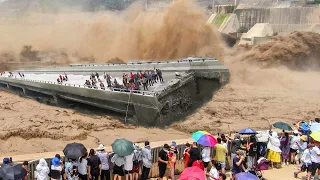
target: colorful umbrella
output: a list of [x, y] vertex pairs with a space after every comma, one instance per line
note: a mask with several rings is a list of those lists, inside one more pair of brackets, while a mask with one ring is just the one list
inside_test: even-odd
[[320, 132], [312, 132], [310, 135], [311, 138], [316, 141], [320, 142]]
[[273, 127], [284, 130], [291, 131], [293, 130], [289, 124], [282, 122], [277, 122], [273, 124]]
[[204, 171], [198, 167], [194, 166], [193, 167], [189, 167], [184, 169], [184, 171], [180, 174], [179, 179], [180, 180], [205, 180], [206, 178]]
[[239, 180], [258, 180], [260, 179], [256, 176], [250, 173], [246, 172], [244, 172], [236, 174], [236, 179]]
[[258, 133], [254, 130], [250, 128], [245, 128], [247, 129], [241, 129], [243, 130], [239, 131], [239, 134], [256, 134]]
[[121, 157], [126, 156], [127, 156], [133, 153], [134, 149], [133, 143], [132, 142], [127, 140], [128, 139], [116, 139], [112, 144], [112, 149], [114, 153]]
[[310, 127], [310, 130], [313, 132], [320, 132], [320, 123], [312, 123]]
[[194, 140], [199, 144], [203, 146], [207, 146], [212, 147], [217, 143], [217, 140], [209, 133], [205, 131], [198, 131], [192, 134], [193, 141]]

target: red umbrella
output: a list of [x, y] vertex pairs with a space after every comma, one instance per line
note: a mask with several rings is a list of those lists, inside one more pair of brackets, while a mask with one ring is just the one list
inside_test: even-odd
[[206, 179], [205, 172], [198, 167], [194, 166], [193, 167], [189, 167], [185, 169], [184, 170], [179, 177], [179, 180], [204, 180]]

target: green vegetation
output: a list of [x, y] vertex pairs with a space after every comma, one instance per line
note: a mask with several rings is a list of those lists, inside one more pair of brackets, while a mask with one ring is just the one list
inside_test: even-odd
[[218, 28], [222, 26], [224, 22], [225, 23], [226, 22], [230, 15], [231, 14], [217, 14], [214, 19], [213, 18], [212, 24], [216, 25]]

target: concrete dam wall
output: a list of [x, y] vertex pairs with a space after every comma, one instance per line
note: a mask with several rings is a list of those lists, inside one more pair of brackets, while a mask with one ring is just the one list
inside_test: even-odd
[[[18, 93], [22, 95], [40, 97], [51, 98], [54, 103], [58, 105], [64, 101], [76, 102], [105, 109], [125, 115], [128, 115], [130, 123], [148, 126], [160, 126], [167, 125], [186, 116], [207, 100], [211, 99], [214, 92], [219, 89], [222, 85], [228, 82], [229, 74], [227, 68], [214, 59], [189, 59], [189, 60], [147, 63], [84, 65], [71, 65], [67, 67], [46, 68], [21, 70], [26, 76], [33, 74], [63, 74], [65, 71], [68, 75], [75, 74], [83, 74], [88, 75], [93, 72], [116, 72], [123, 73], [136, 72], [142, 70], [158, 69], [162, 70], [166, 82], [162, 86], [151, 91], [126, 91], [114, 89], [110, 90], [93, 89], [85, 87], [81, 85], [64, 83], [60, 84], [52, 81], [27, 79], [23, 79], [15, 77], [8, 77], [0, 76], [0, 88], [7, 89]], [[175, 72], [179, 72], [178, 76], [174, 76]]]
[[286, 8], [259, 8], [241, 9], [237, 9], [235, 10], [235, 14], [236, 14], [240, 24], [240, 27], [246, 29], [244, 30], [248, 30], [250, 29], [257, 23], [283, 24], [311, 24], [310, 20], [309, 22], [310, 17], [315, 11], [319, 11], [319, 7], [290, 7]]

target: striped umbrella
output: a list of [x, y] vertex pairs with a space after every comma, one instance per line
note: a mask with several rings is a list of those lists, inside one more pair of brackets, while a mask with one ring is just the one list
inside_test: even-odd
[[203, 146], [213, 147], [217, 142], [217, 140], [209, 133], [205, 131], [198, 131], [192, 134], [193, 141], [194, 140], [199, 144]]

